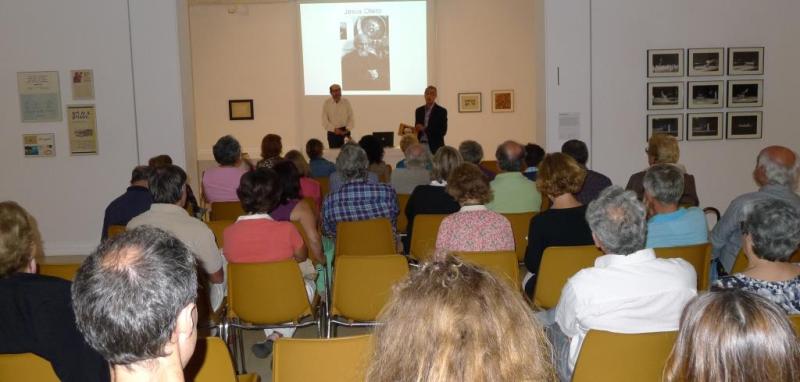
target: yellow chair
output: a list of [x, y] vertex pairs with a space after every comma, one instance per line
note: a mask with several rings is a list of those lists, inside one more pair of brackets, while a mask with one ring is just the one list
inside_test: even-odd
[[551, 204], [551, 202], [549, 198], [545, 195], [541, 195], [541, 200], [540, 211], [538, 212], [542, 212], [550, 208]]
[[361, 335], [329, 339], [299, 339], [281, 338], [274, 343], [272, 382], [324, 381], [333, 382], [364, 382], [371, 352], [371, 335]]
[[126, 226], [122, 225], [110, 225], [107, 229], [107, 238], [111, 238], [126, 231]]
[[707, 290], [709, 282], [709, 275], [711, 252], [711, 245], [707, 243], [703, 244], [677, 247], [659, 248], [654, 248], [657, 258], [681, 258], [692, 264], [695, 269], [697, 277], [697, 290]]
[[575, 367], [572, 382], [590, 381], [595, 382], [616, 382], [661, 381], [666, 361], [677, 337], [677, 331], [635, 334], [624, 334], [590, 330], [583, 343]]
[[495, 252], [458, 252], [455, 255], [464, 261], [486, 269], [500, 278], [507, 280], [515, 290], [521, 290], [521, 286], [519, 272], [519, 268], [515, 253], [510, 251], [499, 251]]
[[330, 193], [329, 177], [313, 177], [312, 179], [316, 180], [320, 185], [321, 194], [322, 198], [324, 198]]
[[407, 233], [407, 228], [408, 222], [407, 217], [405, 213], [406, 206], [407, 206], [410, 195], [408, 194], [397, 194], [398, 200], [399, 213], [397, 219], [397, 231], [400, 233]]
[[27, 381], [46, 382], [59, 382], [60, 380], [55, 373], [51, 366], [50, 362], [32, 353], [21, 353], [19, 354], [0, 354], [0, 381], [19, 381], [23, 380]]
[[558, 247], [549, 247], [545, 249], [537, 277], [533, 299], [535, 304], [544, 309], [549, 309], [556, 306], [560, 298], [561, 292], [569, 278], [582, 269], [592, 267], [597, 257], [601, 256], [602, 252], [592, 245], [584, 246]]
[[800, 338], [800, 315], [789, 315], [789, 318], [793, 325], [795, 330], [795, 332]]
[[[743, 249], [741, 249], [738, 254], [730, 274], [738, 273], [743, 272], [747, 269], [749, 265], [749, 261], [748, 261]], [[794, 253], [788, 262], [796, 263], [800, 263], [800, 249]]]
[[343, 222], [338, 222], [337, 229], [335, 247], [335, 256], [352, 255], [391, 254], [396, 253], [396, 251], [391, 223], [387, 218], [379, 218], [370, 220]]
[[246, 215], [239, 201], [232, 201], [230, 202], [216, 202], [211, 204], [211, 209], [209, 215], [209, 220], [213, 221], [218, 220], [236, 220], [239, 216]]
[[495, 160], [488, 160], [486, 161], [481, 161], [480, 164], [482, 166], [486, 169], [496, 174], [500, 173], [501, 171], [499, 167], [498, 162]]
[[205, 223], [213, 233], [215, 237], [216, 243], [218, 248], [224, 248], [224, 230], [230, 225], [234, 224], [235, 220], [212, 220]]
[[504, 213], [503, 215], [508, 219], [511, 224], [515, 243], [515, 250], [518, 263], [522, 263], [525, 255], [528, 243], [528, 236], [531, 218], [537, 213], [533, 212], [527, 212], [525, 213]]
[[443, 219], [449, 215], [443, 214], [421, 214], [415, 216], [412, 235], [409, 252], [411, 257], [421, 262], [426, 260], [433, 256], [435, 250], [436, 240], [438, 233], [439, 227]]
[[230, 353], [224, 342], [218, 337], [198, 338], [194, 353], [184, 371], [186, 381], [197, 382], [256, 382], [260, 381], [260, 377], [256, 373], [240, 375], [236, 375]]
[[81, 264], [38, 264], [39, 274], [51, 276], [60, 278], [69, 281], [73, 281], [78, 270]]

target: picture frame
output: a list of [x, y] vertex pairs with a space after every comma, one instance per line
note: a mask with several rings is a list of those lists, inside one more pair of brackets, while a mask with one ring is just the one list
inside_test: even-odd
[[757, 107], [763, 107], [763, 80], [758, 79], [756, 80], [729, 80], [727, 90], [727, 107], [730, 108]]
[[458, 113], [473, 113], [482, 111], [482, 96], [480, 92], [469, 92], [465, 93], [458, 93]]
[[684, 105], [684, 82], [651, 82], [647, 84], [647, 110], [654, 110], [683, 109]]
[[722, 76], [724, 73], [724, 48], [689, 48], [687, 56], [687, 70], [688, 76], [696, 77], [709, 76]]
[[723, 138], [724, 126], [723, 112], [713, 112], [711, 113], [691, 113], [687, 114], [686, 123], [686, 136], [688, 141], [713, 140], [720, 140]]
[[721, 80], [717, 81], [692, 81], [688, 82], [687, 91], [687, 108], [691, 109], [714, 108], [720, 108], [724, 107], [725, 100], [724, 95], [724, 81]]
[[684, 77], [684, 49], [651, 49], [647, 51], [647, 77], [651, 78], [660, 77]]
[[764, 75], [764, 47], [730, 47], [728, 50], [728, 75], [734, 76], [741, 75]]
[[647, 132], [646, 137], [648, 142], [653, 134], [666, 134], [671, 135], [679, 141], [683, 140], [684, 136], [683, 132], [684, 128], [684, 113], [679, 113], [677, 114], [652, 114], [647, 116]]
[[762, 139], [762, 125], [763, 113], [760, 111], [744, 111], [740, 112], [727, 112], [726, 139]]
[[254, 118], [253, 99], [238, 99], [236, 100], [229, 100], [229, 120], [253, 120]]
[[514, 90], [493, 90], [492, 93], [492, 112], [514, 112]]

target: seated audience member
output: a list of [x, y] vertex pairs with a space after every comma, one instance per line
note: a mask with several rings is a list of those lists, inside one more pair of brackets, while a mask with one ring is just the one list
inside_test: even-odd
[[416, 186], [428, 184], [430, 180], [430, 173], [426, 168], [431, 159], [427, 148], [418, 143], [410, 145], [405, 151], [405, 166], [394, 171], [391, 176], [391, 183], [395, 190], [399, 194], [410, 194]]
[[[0, 354], [19, 353], [33, 353], [49, 361], [59, 379], [66, 382], [110, 381], [109, 366], [105, 360], [86, 343], [76, 326], [71, 306], [70, 282], [58, 278], [36, 274], [36, 257], [42, 256], [42, 243], [35, 219], [14, 201], [0, 202], [0, 307]], [[19, 375], [21, 381], [27, 378], [23, 375]]]
[[[333, 193], [341, 189], [341, 187], [345, 184], [345, 180], [342, 174], [341, 170], [338, 165], [339, 161], [337, 156], [337, 167], [335, 172], [330, 175], [329, 180], [329, 194]], [[379, 182], [378, 176], [374, 172], [367, 172], [366, 182], [372, 184], [378, 184]], [[359, 146], [354, 143], [349, 142], [344, 145], [348, 145]]]
[[525, 161], [527, 168], [523, 171], [523, 175], [532, 181], [536, 181], [538, 169], [537, 168], [544, 157], [545, 153], [544, 149], [540, 145], [529, 143], [524, 147], [525, 151]]
[[100, 245], [94, 253], [87, 258], [78, 271], [72, 287], [73, 308], [77, 325], [89, 344], [112, 364], [113, 381], [184, 381], [183, 369], [193, 354], [197, 337], [197, 308], [195, 303], [198, 286], [195, 259], [190, 249], [169, 233], [153, 227], [140, 227], [117, 236]]
[[[419, 144], [419, 140], [416, 136], [411, 134], [406, 134], [408, 135], [403, 135], [399, 143], [401, 151], [405, 154], [409, 147], [414, 144]], [[395, 169], [400, 169], [406, 167], [406, 159], [404, 158], [397, 162]]]
[[128, 223], [127, 228], [131, 229], [144, 225], [150, 225], [165, 230], [180, 239], [196, 256], [207, 277], [209, 296], [211, 307], [215, 310], [220, 306], [225, 288], [224, 280], [223, 259], [218, 250], [214, 235], [205, 223], [190, 216], [181, 206], [185, 204], [186, 196], [186, 174], [180, 167], [173, 165], [167, 165], [153, 169], [149, 179], [149, 187], [153, 200], [150, 210], [134, 218]]
[[683, 193], [684, 183], [683, 171], [675, 165], [667, 164], [658, 164], [652, 166], [647, 170], [643, 181], [644, 189], [644, 203], [649, 215], [646, 247], [653, 248], [683, 246], [708, 243], [708, 230], [704, 212], [698, 207], [681, 208], [678, 203]]
[[524, 260], [528, 272], [523, 283], [525, 291], [529, 296], [533, 294], [544, 250], [548, 247], [555, 246], [568, 246], [589, 245], [593, 244], [592, 234], [585, 217], [587, 207], [577, 200], [575, 195], [582, 187], [587, 171], [571, 157], [562, 153], [553, 153], [545, 156], [539, 165], [538, 178], [536, 183], [538, 190], [552, 200], [550, 208], [534, 216], [530, 221], [528, 236], [528, 243]]
[[380, 218], [386, 218], [390, 220], [394, 232], [396, 232], [396, 220], [398, 212], [397, 197], [395, 191], [390, 185], [381, 183], [373, 183], [368, 180], [368, 169], [369, 163], [366, 152], [359, 145], [345, 144], [342, 148], [336, 162], [337, 172], [341, 174], [344, 183], [337, 191], [333, 191], [324, 199], [322, 214], [322, 231], [324, 235], [332, 239], [336, 237], [336, 226], [338, 222], [366, 220]]
[[[186, 202], [182, 207], [192, 211], [192, 213], [196, 218], [201, 219], [206, 210], [201, 209], [190, 184], [187, 181], [186, 188], [187, 197]], [[162, 167], [168, 165], [172, 165], [173, 163], [172, 158], [168, 155], [163, 154], [150, 158], [148, 162], [148, 167], [152, 170], [158, 167]]]
[[[694, 176], [687, 173], [683, 165], [678, 164], [680, 152], [677, 140], [673, 136], [665, 134], [655, 134], [650, 138], [646, 151], [648, 158], [648, 166], [659, 164], [672, 164], [680, 167], [684, 172], [684, 192], [679, 201], [679, 205], [684, 206], [699, 206], [699, 200], [697, 195]], [[643, 181], [646, 170], [631, 175], [627, 184], [626, 189], [636, 192], [638, 199], [643, 201], [644, 192]]]
[[[596, 244], [605, 255], [596, 259], [594, 267], [583, 269], [569, 279], [564, 288], [556, 308], [539, 315], [547, 324], [554, 349], [558, 373], [562, 380], [569, 380], [586, 334], [591, 329], [622, 333], [645, 333], [677, 330], [682, 309], [689, 300], [696, 295], [696, 274], [692, 265], [682, 259], [657, 259], [653, 250], [645, 248], [646, 230], [645, 208], [636, 198], [634, 192], [627, 192], [616, 186], [609, 186], [588, 206], [586, 216]], [[557, 326], [551, 325], [552, 319]]]
[[317, 264], [326, 264], [317, 227], [319, 219], [317, 214], [310, 204], [303, 202], [299, 172], [291, 161], [283, 161], [276, 164], [273, 169], [278, 179], [280, 189], [277, 202], [271, 205], [270, 209], [266, 211], [273, 220], [284, 222], [299, 222], [303, 228], [309, 241], [307, 244], [310, 258]]
[[298, 173], [301, 192], [302, 197], [307, 197], [312, 199], [316, 205], [317, 209], [321, 207], [321, 187], [319, 182], [310, 177], [310, 169], [308, 163], [300, 152], [296, 150], [292, 150], [286, 153], [285, 159], [293, 163]]
[[306, 145], [306, 153], [309, 158], [310, 176], [315, 178], [322, 177], [328, 177], [336, 170], [334, 164], [323, 157], [322, 154], [324, 149], [323, 144], [319, 139], [310, 139]]
[[611, 180], [606, 176], [600, 173], [586, 167], [589, 157], [588, 149], [585, 143], [579, 140], [574, 139], [566, 142], [562, 145], [561, 152], [570, 156], [577, 161], [577, 163], [585, 169], [587, 174], [584, 183], [581, 188], [580, 192], [576, 193], [576, 199], [585, 205], [592, 201], [606, 188], [612, 184]]
[[762, 381], [787, 382], [800, 380], [800, 340], [783, 311], [762, 296], [737, 290], [706, 293], [695, 298], [686, 307], [681, 317], [680, 331], [664, 370], [664, 382], [703, 382], [720, 381], [737, 382]]
[[377, 320], [384, 325], [377, 326], [375, 330], [371, 363], [367, 371], [367, 381], [377, 382], [402, 381], [552, 381], [554, 377], [550, 347], [539, 323], [530, 313], [530, 309], [524, 299], [506, 283], [484, 270], [448, 255], [443, 260], [424, 263], [418, 272], [411, 273], [408, 278], [397, 285]]
[[797, 250], [800, 243], [800, 212], [784, 201], [776, 199], [767, 199], [752, 203], [744, 210], [745, 218], [741, 225], [743, 248], [748, 261], [748, 268], [743, 272], [723, 277], [711, 285], [716, 288], [727, 288], [742, 289], [766, 297], [778, 305], [789, 314], [800, 314], [800, 265], [787, 262]]
[[719, 221], [715, 226], [709, 236], [712, 246], [712, 255], [716, 262], [712, 266], [712, 281], [714, 277], [713, 272], [717, 270], [717, 263], [727, 272], [731, 271], [742, 244], [741, 221], [745, 220], [743, 211], [747, 205], [758, 201], [775, 199], [785, 201], [795, 209], [800, 210], [800, 197], [795, 193], [798, 171], [798, 165], [796, 155], [792, 150], [781, 146], [771, 146], [764, 149], [759, 153], [756, 166], [753, 172], [753, 178], [759, 187], [758, 191], [744, 194], [736, 198], [732, 201]]
[[486, 205], [492, 211], [503, 213], [515, 213], [540, 211], [541, 206], [541, 194], [536, 188], [536, 184], [525, 177], [521, 172], [525, 167], [524, 158], [525, 153], [522, 145], [512, 141], [507, 141], [497, 147], [496, 156], [501, 173], [497, 174], [490, 184], [494, 198]]
[[494, 171], [488, 169], [481, 165], [481, 162], [483, 158], [483, 150], [481, 145], [477, 142], [473, 140], [466, 140], [459, 145], [458, 150], [464, 162], [475, 164], [486, 178], [488, 182], [494, 179], [496, 175]]
[[284, 159], [280, 156], [282, 152], [282, 141], [280, 136], [275, 134], [268, 134], [263, 137], [261, 145], [261, 155], [262, 159], [257, 163], [256, 167], [261, 168], [265, 167], [268, 168], [272, 168], [275, 164]]
[[210, 168], [204, 171], [202, 177], [202, 184], [203, 196], [206, 201], [211, 203], [237, 201], [236, 192], [241, 176], [247, 171], [240, 166], [242, 162], [241, 155], [241, 147], [238, 141], [229, 134], [220, 138], [213, 147], [213, 152], [215, 160], [219, 165], [218, 167]]
[[134, 217], [148, 210], [152, 202], [152, 197], [148, 189], [148, 178], [150, 170], [149, 166], [137, 166], [133, 170], [129, 186], [125, 193], [113, 200], [107, 207], [105, 211], [103, 225], [101, 235], [102, 241], [107, 238], [109, 225], [125, 225]]
[[460, 210], [444, 218], [439, 228], [435, 247], [437, 258], [449, 252], [473, 252], [514, 251], [514, 238], [510, 222], [502, 215], [488, 209], [485, 204], [492, 200], [492, 190], [478, 167], [470, 163], [463, 163], [452, 171], [447, 182], [446, 190], [461, 206]]
[[392, 170], [390, 166], [384, 162], [383, 158], [384, 158], [385, 151], [379, 140], [372, 135], [365, 135], [360, 139], [358, 144], [366, 153], [369, 163], [368, 170], [376, 175], [381, 183], [390, 183], [391, 175]]

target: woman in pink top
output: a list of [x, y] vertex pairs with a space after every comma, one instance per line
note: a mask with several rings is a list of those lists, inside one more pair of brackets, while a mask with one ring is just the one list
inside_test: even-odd
[[476, 165], [469, 163], [464, 163], [454, 169], [447, 181], [446, 191], [461, 205], [460, 211], [446, 217], [440, 225], [436, 242], [436, 257], [440, 257], [449, 252], [473, 252], [514, 251], [514, 239], [510, 222], [501, 214], [488, 210], [485, 206], [492, 198], [492, 192], [487, 180]]
[[321, 187], [319, 182], [311, 178], [310, 177], [310, 168], [308, 163], [300, 152], [296, 150], [291, 150], [285, 155], [285, 159], [290, 161], [294, 164], [300, 175], [300, 185], [302, 197], [307, 198], [312, 198], [315, 203], [318, 211], [321, 207]]
[[236, 191], [242, 175], [247, 171], [240, 167], [242, 163], [241, 154], [241, 147], [238, 141], [229, 134], [220, 138], [213, 147], [214, 158], [220, 166], [205, 170], [202, 176], [202, 193], [205, 200], [210, 203], [221, 202], [238, 201], [238, 197]]

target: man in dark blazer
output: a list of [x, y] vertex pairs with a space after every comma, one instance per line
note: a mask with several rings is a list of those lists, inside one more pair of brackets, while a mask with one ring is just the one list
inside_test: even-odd
[[437, 89], [433, 86], [428, 86], [424, 93], [425, 101], [425, 105], [418, 107], [415, 113], [415, 125], [418, 132], [418, 138], [421, 143], [427, 143], [432, 154], [435, 154], [439, 147], [444, 146], [444, 137], [447, 132], [447, 110], [434, 102], [437, 96]]

